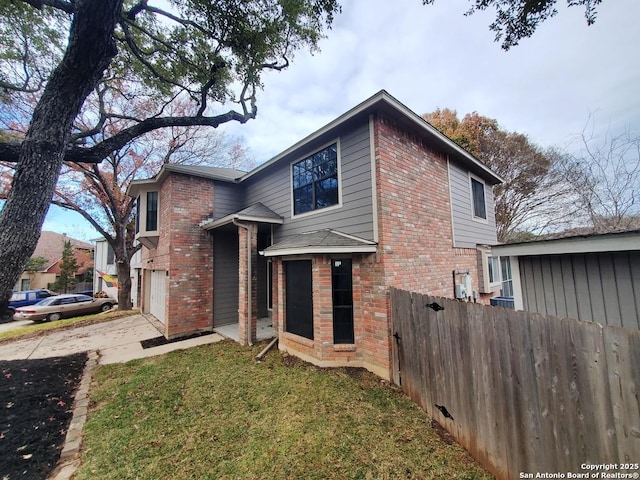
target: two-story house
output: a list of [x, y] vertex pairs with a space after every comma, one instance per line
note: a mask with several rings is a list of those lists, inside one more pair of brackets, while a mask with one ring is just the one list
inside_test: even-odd
[[362, 366], [387, 379], [390, 375], [391, 337], [388, 296], [389, 286], [441, 296], [489, 302], [484, 289], [488, 249], [480, 247], [496, 243], [492, 186], [501, 181], [496, 174], [389, 94], [383, 90], [248, 173], [229, 169], [165, 165], [155, 178], [133, 182], [127, 192], [138, 201], [137, 239], [144, 245], [142, 260], [142, 310], [156, 316], [164, 325], [164, 336], [174, 337], [236, 323], [241, 343], [253, 342], [258, 318], [271, 317], [281, 349], [320, 366]]

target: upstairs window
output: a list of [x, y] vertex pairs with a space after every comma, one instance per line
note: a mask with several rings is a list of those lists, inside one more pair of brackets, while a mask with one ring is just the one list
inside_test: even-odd
[[146, 213], [146, 231], [156, 231], [158, 228], [158, 191], [152, 192], [147, 192]]
[[297, 215], [325, 208], [339, 204], [338, 152], [338, 146], [336, 142], [327, 147], [292, 165], [293, 205], [293, 214]]
[[159, 238], [159, 195], [158, 191], [148, 191], [142, 192], [136, 200], [136, 206], [137, 210], [136, 219], [136, 238], [141, 244], [150, 249], [156, 248]]
[[477, 219], [487, 220], [485, 193], [485, 183], [475, 178], [471, 177], [470, 179], [471, 183], [471, 190], [473, 213], [473, 217]]

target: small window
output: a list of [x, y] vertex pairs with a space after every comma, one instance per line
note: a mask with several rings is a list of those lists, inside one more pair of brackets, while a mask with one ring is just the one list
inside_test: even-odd
[[107, 265], [111, 265], [115, 264], [115, 254], [113, 249], [111, 245], [109, 244], [107, 244]]
[[329, 207], [339, 203], [338, 156], [338, 150], [337, 143], [335, 143], [292, 165], [293, 204], [294, 216], [304, 213]]
[[156, 231], [158, 224], [158, 191], [152, 192], [147, 192], [146, 219], [146, 231]]
[[500, 266], [499, 257], [492, 257], [487, 257], [488, 266], [489, 282], [492, 284], [496, 283], [500, 281]]
[[140, 225], [141, 205], [141, 200], [139, 196], [136, 199], [136, 205], [135, 226], [135, 234], [139, 233], [140, 229]]
[[486, 220], [487, 218], [486, 210], [485, 187], [484, 183], [474, 178], [471, 178], [471, 183], [473, 210], [473, 217]]
[[272, 260], [268, 258], [267, 263], [267, 276], [266, 280], [267, 290], [267, 306], [268, 310], [272, 310], [273, 306], [273, 293], [272, 289], [273, 267]]
[[501, 296], [506, 297], [513, 297], [513, 281], [511, 268], [510, 257], [500, 257], [502, 277], [502, 289]]

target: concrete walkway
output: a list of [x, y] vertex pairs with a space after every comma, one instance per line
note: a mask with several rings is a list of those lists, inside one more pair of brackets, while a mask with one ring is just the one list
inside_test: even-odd
[[135, 359], [162, 354], [171, 351], [220, 341], [224, 338], [216, 333], [195, 338], [167, 344], [146, 349], [142, 348], [140, 341], [162, 336], [151, 321], [139, 314], [102, 323], [47, 333], [40, 337], [0, 343], [0, 360], [11, 360], [45, 358], [63, 356], [86, 351], [97, 351], [99, 364], [120, 363]]

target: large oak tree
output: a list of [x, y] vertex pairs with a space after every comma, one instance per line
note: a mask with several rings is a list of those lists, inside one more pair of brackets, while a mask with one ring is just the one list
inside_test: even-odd
[[[0, 160], [17, 163], [10, 191], [0, 216], [0, 312], [6, 304], [2, 294], [10, 291], [34, 250], [63, 162], [98, 163], [142, 135], [159, 128], [201, 125], [215, 127], [230, 121], [245, 122], [257, 116], [256, 95], [263, 71], [285, 69], [295, 50], [305, 47], [315, 48], [325, 26], [329, 26], [339, 8], [336, 0], [254, 0], [239, 2], [235, 0], [172, 0], [166, 9], [151, 5], [149, 1], [99, 0], [0, 0], [0, 41], [5, 49], [0, 54], [0, 101], [6, 111], [29, 96], [34, 104], [25, 138], [0, 142]], [[116, 89], [124, 81], [161, 108], [142, 117], [135, 111], [110, 111], [100, 100], [99, 84]], [[97, 143], [92, 142], [92, 136], [112, 117], [130, 122], [124, 128]], [[99, 110], [84, 114], [94, 119], [94, 128], [78, 129], [74, 122], [82, 112], [89, 95], [97, 99]], [[190, 101], [190, 108], [178, 116], [168, 116], [166, 107], [177, 99]]]

